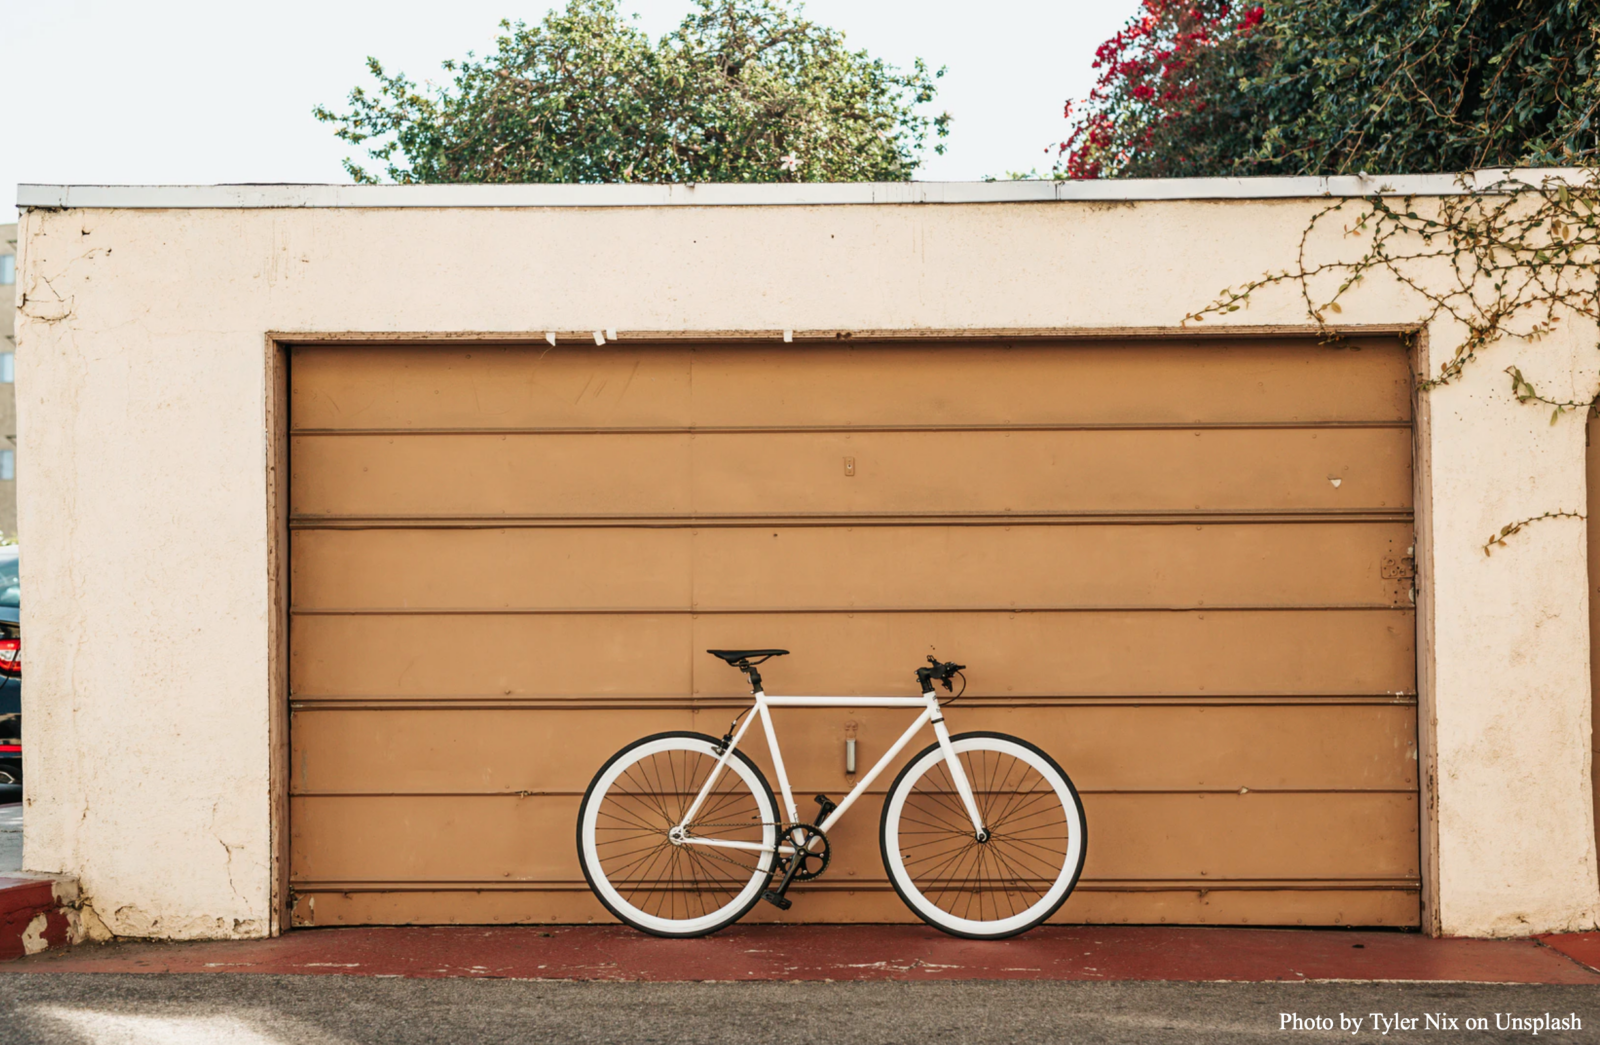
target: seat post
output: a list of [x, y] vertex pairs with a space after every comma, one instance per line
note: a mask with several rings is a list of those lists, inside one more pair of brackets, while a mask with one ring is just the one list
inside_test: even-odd
[[749, 677], [753, 693], [762, 692], [762, 681], [757, 665], [774, 656], [787, 655], [789, 651], [781, 649], [762, 648], [760, 649], [712, 649], [706, 651], [720, 659], [730, 666], [737, 668]]

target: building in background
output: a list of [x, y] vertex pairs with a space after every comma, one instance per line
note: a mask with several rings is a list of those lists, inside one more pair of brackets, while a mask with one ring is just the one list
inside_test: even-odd
[[14, 388], [15, 314], [15, 289], [17, 224], [0, 225], [0, 300], [5, 304], [0, 309], [0, 531], [7, 539], [16, 537], [16, 404]]

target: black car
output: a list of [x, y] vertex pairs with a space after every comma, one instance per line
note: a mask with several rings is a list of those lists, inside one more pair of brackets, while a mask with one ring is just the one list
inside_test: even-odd
[[19, 553], [16, 545], [0, 547], [0, 788], [12, 788], [22, 783], [20, 676], [21, 668], [20, 645], [20, 620]]

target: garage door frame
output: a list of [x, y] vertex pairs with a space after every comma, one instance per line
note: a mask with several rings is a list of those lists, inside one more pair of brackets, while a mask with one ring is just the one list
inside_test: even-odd
[[[265, 475], [269, 525], [267, 567], [272, 603], [269, 612], [269, 719], [272, 873], [271, 934], [277, 936], [289, 926], [294, 899], [290, 883], [289, 765], [289, 470], [294, 466], [289, 454], [290, 350], [299, 346], [470, 346], [538, 343], [550, 336], [543, 332], [446, 334], [354, 332], [268, 332], [265, 339], [267, 453]], [[1433, 652], [1431, 477], [1428, 457], [1429, 401], [1412, 386], [1412, 466], [1416, 609], [1415, 626], [1421, 901], [1421, 930], [1438, 936], [1438, 830], [1434, 789], [1436, 759]], [[618, 343], [722, 342], [820, 344], [918, 341], [1137, 340], [1168, 338], [1215, 341], [1289, 337], [1325, 339], [1329, 332], [1310, 325], [1277, 325], [1205, 330], [1185, 327], [751, 331], [628, 331]], [[1413, 375], [1419, 359], [1427, 358], [1426, 329], [1415, 325], [1354, 325], [1337, 329], [1347, 336], [1398, 336], [1409, 346]], [[605, 334], [586, 330], [554, 333], [557, 342], [596, 344]]]

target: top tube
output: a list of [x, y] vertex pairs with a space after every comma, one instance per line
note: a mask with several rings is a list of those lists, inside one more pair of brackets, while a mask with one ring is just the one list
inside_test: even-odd
[[779, 696], [770, 696], [757, 692], [756, 700], [772, 707], [851, 707], [874, 708], [915, 708], [926, 707], [929, 703], [929, 695], [917, 697]]

